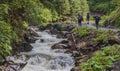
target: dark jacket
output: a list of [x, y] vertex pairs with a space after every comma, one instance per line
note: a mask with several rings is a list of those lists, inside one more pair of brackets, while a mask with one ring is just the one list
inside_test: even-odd
[[90, 13], [87, 13], [86, 18], [89, 19], [90, 17]]
[[78, 20], [84, 21], [83, 20], [83, 16], [80, 14], [78, 14]]
[[98, 22], [102, 19], [101, 18], [100, 16], [94, 16], [95, 21]]

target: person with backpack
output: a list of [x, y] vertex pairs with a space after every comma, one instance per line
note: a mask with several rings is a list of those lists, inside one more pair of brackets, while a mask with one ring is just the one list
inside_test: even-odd
[[83, 17], [82, 14], [78, 14], [78, 25], [82, 26], [81, 25], [82, 21], [83, 21]]
[[101, 17], [97, 15], [94, 16], [96, 27], [96, 29], [98, 29], [99, 23], [101, 19]]
[[88, 25], [89, 23], [90, 17], [90, 13], [88, 12], [86, 16], [87, 22]]

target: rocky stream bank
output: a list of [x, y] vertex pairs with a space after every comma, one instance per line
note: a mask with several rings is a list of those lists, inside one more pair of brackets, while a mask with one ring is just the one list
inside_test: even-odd
[[[85, 36], [81, 35], [80, 35], [74, 31], [72, 30], [77, 27], [73, 25], [63, 25], [59, 24], [53, 25], [51, 24], [45, 27], [40, 28], [42, 27], [40, 27], [38, 31], [49, 30], [48, 33], [51, 34], [57, 35], [57, 38], [61, 38], [66, 40], [63, 40], [55, 44], [50, 48], [55, 49], [66, 49], [65, 53], [71, 53], [74, 58], [75, 62], [75, 67], [70, 70], [73, 71], [81, 71], [81, 67], [78, 65], [82, 62], [85, 62], [86, 61], [93, 56], [96, 51], [100, 50], [104, 47], [109, 45], [120, 44], [120, 34], [116, 34], [119, 33], [108, 31], [112, 34], [110, 35], [109, 36], [107, 40], [104, 40], [101, 36], [100, 38], [102, 39], [96, 40], [92, 40], [98, 36], [96, 35], [100, 35], [99, 34], [98, 30], [93, 31], [89, 31], [89, 34], [83, 35]], [[21, 52], [27, 52], [32, 50], [33, 48], [34, 47], [29, 44], [31, 43], [35, 43], [35, 42], [37, 39], [33, 37], [37, 37], [41, 36], [39, 35], [34, 31], [31, 29], [29, 29], [27, 34], [25, 34], [25, 35], [22, 42], [14, 47], [14, 53], [13, 53], [16, 57], [16, 55], [19, 57], [18, 53]], [[8, 71], [7, 69], [13, 68], [12, 69], [12, 70], [17, 71], [18, 71], [23, 68], [26, 64], [27, 63], [22, 63], [22, 64], [18, 62], [19, 63], [11, 61], [8, 61], [6, 62], [0, 66], [1, 71]], [[107, 68], [106, 71], [119, 71], [120, 65], [120, 61], [116, 61], [118, 62], [115, 62], [111, 68]], [[40, 39], [40, 41], [41, 43], [45, 41], [44, 39]], [[29, 59], [29, 56], [28, 57]]]
[[[73, 24], [69, 25], [60, 25], [56, 24], [58, 25], [49, 25], [46, 27], [41, 29], [46, 29], [51, 31], [48, 33], [55, 34], [56, 34], [58, 38], [64, 38], [67, 40], [64, 40], [58, 43], [55, 44], [50, 48], [55, 49], [64, 49], [68, 50], [64, 53], [72, 53], [73, 58], [74, 56], [75, 63], [75, 67], [71, 69], [73, 70], [70, 71], [81, 71], [81, 66], [80, 68], [79, 64], [86, 61], [93, 56], [95, 52], [102, 49], [103, 47], [111, 45], [109, 46], [111, 46], [115, 44], [120, 44], [120, 37], [119, 32], [109, 31], [105, 34], [104, 33], [103, 35], [106, 35], [107, 39], [105, 39], [102, 37], [101, 37], [98, 39], [96, 38], [102, 35], [99, 31], [100, 30], [89, 31], [89, 34], [82, 36], [77, 33], [72, 31], [76, 26], [72, 25]], [[120, 61], [116, 61], [118, 62], [115, 62], [111, 68], [107, 68], [106, 71], [119, 71], [120, 69], [119, 65]], [[109, 33], [111, 34], [106, 34]], [[103, 30], [104, 32], [104, 29]]]

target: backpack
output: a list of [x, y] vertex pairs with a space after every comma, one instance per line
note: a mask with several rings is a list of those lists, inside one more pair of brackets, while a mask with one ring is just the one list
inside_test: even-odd
[[85, 17], [90, 18], [90, 13], [87, 13], [87, 16]]
[[79, 20], [83, 20], [82, 14], [81, 16], [79, 13], [78, 18]]

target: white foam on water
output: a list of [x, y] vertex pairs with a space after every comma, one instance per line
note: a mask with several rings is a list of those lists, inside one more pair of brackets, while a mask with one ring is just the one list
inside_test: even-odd
[[[63, 53], [67, 50], [63, 49], [51, 49], [51, 46], [63, 40], [64, 39], [58, 39], [57, 40], [56, 35], [51, 35], [49, 34], [45, 31], [42, 32], [38, 31], [37, 32], [40, 36], [41, 37], [34, 37], [38, 39], [35, 43], [31, 44], [33, 47], [33, 49], [29, 52], [21, 52], [20, 55], [12, 56], [8, 56], [6, 59], [9, 61], [15, 61], [13, 62], [20, 64], [18, 63], [23, 63], [23, 64], [27, 63], [23, 69], [21, 70], [19, 68], [20, 66], [17, 67], [17, 71], [66, 71], [70, 71], [73, 66], [74, 68], [74, 61], [72, 57], [71, 58], [71, 54], [67, 54]], [[9, 67], [7, 68], [9, 71], [13, 71], [12, 68]], [[14, 65], [16, 66], [13, 66], [15, 69], [17, 65]], [[35, 32], [37, 31], [33, 30]]]
[[[62, 49], [54, 49], [56, 50], [51, 49], [51, 46], [55, 44], [56, 43], [60, 42], [60, 41], [64, 39], [58, 39], [57, 40], [56, 35], [51, 35], [49, 34], [45, 31], [42, 32], [38, 31], [36, 32], [41, 36], [39, 37], [35, 37], [38, 39], [35, 43], [31, 44], [34, 48], [33, 47], [32, 51], [28, 52], [22, 52], [21, 55], [27, 55], [31, 56], [29, 60], [27, 61], [27, 65], [21, 70], [24, 71], [70, 71], [71, 68], [74, 67], [74, 61], [70, 54], [65, 54], [64, 51], [66, 50]], [[42, 38], [43, 42], [40, 41]]]

